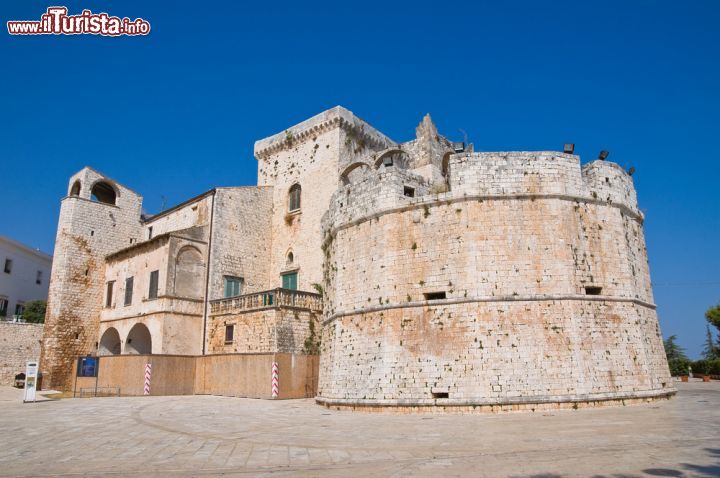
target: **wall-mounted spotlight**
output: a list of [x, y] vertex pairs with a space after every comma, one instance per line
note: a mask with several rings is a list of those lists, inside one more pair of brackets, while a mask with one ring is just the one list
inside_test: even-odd
[[465, 143], [463, 142], [453, 142], [452, 145], [453, 149], [455, 152], [456, 153], [460, 153], [464, 151], [465, 149]]
[[601, 160], [606, 160], [609, 155], [609, 152], [606, 150], [602, 150], [599, 154], [598, 159]]
[[571, 143], [567, 143], [565, 144], [564, 145], [563, 152], [566, 154], [573, 154], [574, 152], [574, 150], [575, 144]]

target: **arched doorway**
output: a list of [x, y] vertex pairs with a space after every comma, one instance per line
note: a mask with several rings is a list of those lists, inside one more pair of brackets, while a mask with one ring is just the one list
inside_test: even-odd
[[103, 334], [100, 341], [98, 349], [98, 355], [117, 355], [121, 354], [121, 343], [120, 336], [118, 332], [115, 328], [111, 327], [106, 330]]
[[138, 323], [133, 326], [128, 335], [125, 345], [124, 354], [140, 354], [144, 355], [152, 353], [152, 342], [151, 335], [147, 327], [143, 323]]

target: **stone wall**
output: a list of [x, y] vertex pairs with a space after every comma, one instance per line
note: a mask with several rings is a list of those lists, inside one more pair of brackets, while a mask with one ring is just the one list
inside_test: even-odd
[[[285, 308], [273, 308], [210, 316], [208, 327], [208, 353], [212, 354], [223, 353], [239, 353], [282, 352], [298, 354], [303, 354], [308, 352], [304, 347], [305, 340], [309, 338], [314, 341], [319, 341], [320, 333], [319, 315], [309, 310]], [[225, 328], [229, 325], [234, 325], [234, 337], [231, 343], [225, 343]], [[312, 332], [310, 325], [313, 321]]]
[[224, 298], [224, 290], [223, 279], [225, 275], [243, 278], [242, 294], [257, 292], [275, 287], [277, 283], [275, 279], [270, 277], [270, 265], [272, 254], [271, 220], [273, 208], [273, 187], [238, 187], [234, 188], [218, 188], [216, 194], [211, 242], [209, 300]]
[[25, 372], [26, 362], [39, 360], [40, 354], [40, 348], [43, 328], [43, 324], [39, 324], [4, 322], [0, 321], [0, 385], [13, 385], [16, 374]]
[[152, 227], [152, 237], [171, 232], [201, 226], [208, 226], [210, 223], [210, 218], [212, 213], [213, 201], [215, 190], [212, 190], [192, 198], [181, 204], [148, 218], [143, 224], [143, 233], [142, 242], [151, 238], [150, 229]]
[[[652, 296], [642, 225], [630, 177], [617, 166], [595, 161], [581, 170], [578, 157], [554, 153], [485, 153], [452, 155], [449, 162], [449, 193], [431, 194], [411, 171], [379, 169], [338, 191], [324, 220], [325, 286], [325, 317], [319, 398], [322, 403], [358, 406], [373, 405], [483, 404], [543, 401], [601, 400], [672, 393]], [[416, 197], [403, 196], [403, 184], [415, 187]]]

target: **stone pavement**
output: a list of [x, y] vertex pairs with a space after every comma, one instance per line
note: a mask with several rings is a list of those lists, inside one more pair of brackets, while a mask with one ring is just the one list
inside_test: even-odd
[[555, 478], [560, 477], [720, 477], [720, 383], [678, 383], [678, 395], [672, 400], [637, 406], [493, 415], [392, 415], [329, 411], [314, 404], [313, 400], [269, 401], [208, 396], [67, 399], [22, 405], [22, 391], [0, 387], [0, 476], [136, 476], [182, 477], [199, 476], [361, 476], [365, 477], [450, 476]]

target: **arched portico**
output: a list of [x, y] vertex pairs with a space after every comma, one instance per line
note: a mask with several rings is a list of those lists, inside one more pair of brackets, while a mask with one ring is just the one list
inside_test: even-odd
[[128, 334], [125, 344], [124, 351], [125, 354], [139, 354], [143, 355], [152, 353], [152, 338], [149, 329], [143, 323], [138, 323], [133, 326]]
[[98, 350], [98, 355], [117, 355], [121, 354], [121, 340], [118, 331], [113, 327], [109, 327], [103, 334], [100, 340]]

